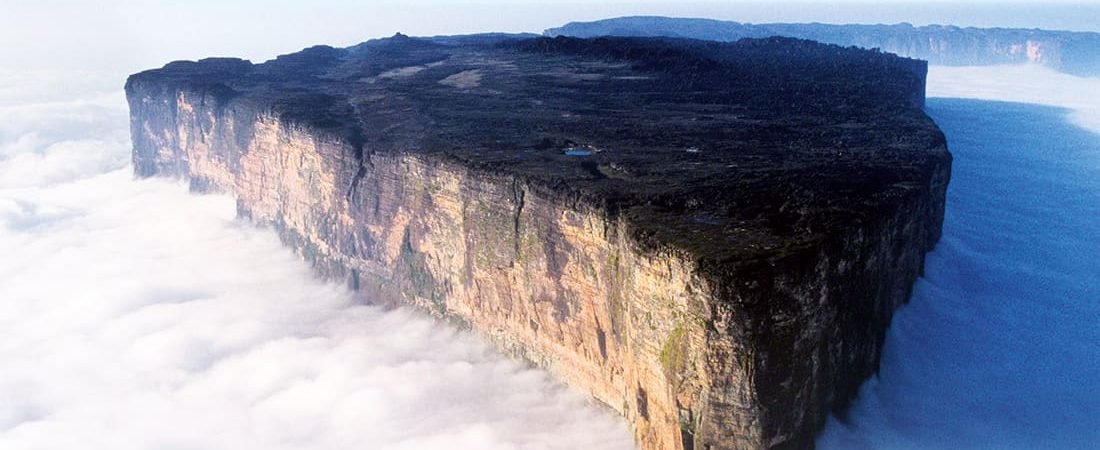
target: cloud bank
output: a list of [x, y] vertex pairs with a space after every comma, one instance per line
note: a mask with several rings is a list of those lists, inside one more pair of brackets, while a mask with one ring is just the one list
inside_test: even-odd
[[182, 183], [163, 179], [134, 180], [130, 173], [126, 105], [111, 74], [0, 71], [0, 256], [0, 435], [0, 448], [15, 450], [60, 449], [632, 449], [632, 437], [621, 419], [561, 386], [545, 373], [502, 357], [477, 338], [404, 310], [387, 311], [354, 303], [344, 288], [317, 281], [304, 263], [281, 245], [273, 232], [236, 220], [234, 200], [224, 195], [190, 195]]
[[927, 93], [928, 97], [953, 98], [965, 98], [998, 101], [1027, 103], [1065, 108], [1072, 123], [1100, 134], [1100, 77], [1078, 77], [1062, 73], [1038, 65], [1006, 65], [1002, 66], [968, 67], [954, 67], [932, 66], [929, 71]]
[[928, 111], [944, 131], [955, 158], [942, 240], [926, 261], [926, 276], [917, 282], [911, 302], [898, 311], [886, 340], [879, 374], [863, 386], [858, 399], [844, 416], [831, 418], [818, 443], [822, 449], [1091, 448], [1100, 440], [1100, 332], [1100, 261], [1100, 242], [1096, 238], [1100, 222], [1100, 79], [1080, 79], [1033, 66], [931, 69], [929, 79]]

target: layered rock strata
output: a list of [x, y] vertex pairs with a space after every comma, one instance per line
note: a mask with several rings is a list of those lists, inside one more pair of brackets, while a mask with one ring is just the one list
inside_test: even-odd
[[627, 418], [642, 449], [808, 448], [828, 413], [845, 405], [874, 370], [893, 310], [906, 301], [928, 251], [939, 237], [951, 160], [942, 135], [922, 111], [924, 63], [893, 56], [785, 39], [719, 44], [684, 41], [624, 39], [516, 39], [494, 35], [430, 40], [399, 36], [346, 49], [318, 47], [258, 65], [230, 58], [178, 63], [132, 76], [128, 84], [136, 174], [186, 177], [198, 189], [233, 193], [242, 215], [267, 223], [326, 276], [343, 279], [372, 302], [414, 306], [478, 331], [502, 348], [549, 370]]

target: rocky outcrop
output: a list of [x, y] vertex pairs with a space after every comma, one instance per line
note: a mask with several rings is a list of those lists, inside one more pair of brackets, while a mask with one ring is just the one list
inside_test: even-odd
[[400, 36], [347, 49], [318, 47], [259, 65], [231, 59], [182, 62], [133, 76], [127, 83], [136, 173], [189, 178], [195, 188], [234, 193], [241, 214], [271, 225], [324, 275], [346, 281], [373, 302], [414, 306], [482, 333], [502, 348], [551, 371], [628, 418], [643, 449], [808, 448], [829, 411], [843, 407], [877, 366], [883, 337], [894, 309], [905, 301], [928, 252], [939, 237], [951, 159], [942, 135], [917, 106], [923, 99], [923, 64], [886, 55], [783, 39], [727, 44], [642, 40], [511, 40], [501, 37], [436, 42]]
[[590, 22], [576, 22], [545, 31], [548, 36], [594, 37], [599, 36], [660, 36], [725, 41], [773, 36], [793, 37], [840, 45], [882, 50], [904, 56], [926, 60], [933, 64], [959, 66], [1034, 63], [1079, 76], [1100, 76], [1100, 34], [1088, 32], [1051, 31], [1035, 29], [981, 28], [934, 25], [915, 27], [909, 24], [880, 25], [795, 23], [752, 24], [705, 19], [654, 17], [624, 17]]

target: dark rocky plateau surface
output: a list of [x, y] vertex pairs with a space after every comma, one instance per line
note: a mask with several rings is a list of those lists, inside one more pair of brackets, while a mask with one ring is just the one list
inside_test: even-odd
[[133, 77], [131, 84], [154, 82], [206, 92], [224, 107], [236, 102], [277, 113], [281, 118], [344, 139], [362, 152], [421, 152], [493, 172], [512, 174], [573, 199], [587, 201], [630, 219], [643, 239], [657, 245], [675, 245], [712, 260], [776, 255], [776, 251], [815, 243], [834, 229], [873, 215], [928, 179], [929, 169], [944, 163], [943, 136], [922, 112], [925, 62], [794, 39], [773, 38], [725, 44], [685, 40], [612, 38], [505, 40], [486, 45], [479, 39], [449, 39], [446, 44], [400, 36], [345, 49], [318, 46], [259, 65], [236, 59], [209, 59], [198, 62], [177, 62]]
[[1077, 76], [1100, 76], [1100, 33], [1008, 28], [981, 28], [944, 25], [914, 26], [906, 23], [887, 25], [795, 23], [752, 24], [721, 20], [638, 16], [609, 19], [590, 22], [576, 22], [544, 32], [549, 36], [593, 37], [598, 36], [660, 36], [722, 41], [780, 36], [808, 39], [820, 42], [871, 49], [878, 48], [891, 53], [928, 61], [932, 64], [956, 66], [1035, 63]]
[[865, 50], [777, 36], [726, 43], [666, 38], [551, 38], [497, 35], [418, 39], [399, 35], [346, 48], [314, 47], [260, 64], [227, 57], [176, 63], [134, 75], [127, 82], [137, 174], [188, 177], [196, 187], [234, 192], [242, 214], [271, 224], [325, 275], [345, 279], [377, 302], [414, 305], [477, 329], [505, 349], [547, 368], [628, 418], [643, 449], [809, 447], [828, 413], [845, 406], [877, 366], [882, 340], [894, 309], [905, 301], [929, 251], [939, 238], [951, 160], [943, 135], [923, 111], [926, 62]]

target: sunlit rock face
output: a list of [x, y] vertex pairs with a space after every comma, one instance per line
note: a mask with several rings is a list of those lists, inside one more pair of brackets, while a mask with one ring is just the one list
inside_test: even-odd
[[346, 49], [314, 48], [260, 65], [228, 59], [175, 64], [133, 76], [127, 84], [137, 174], [189, 177], [194, 187], [234, 193], [241, 214], [271, 225], [325, 276], [345, 279], [371, 302], [412, 305], [485, 334], [501, 348], [547, 369], [627, 417], [642, 449], [810, 447], [828, 412], [844, 406], [877, 366], [882, 339], [894, 309], [906, 301], [925, 255], [939, 237], [950, 161], [942, 135], [922, 111], [924, 63], [870, 52], [784, 39], [719, 44], [690, 41], [463, 38], [424, 40], [399, 36]]

